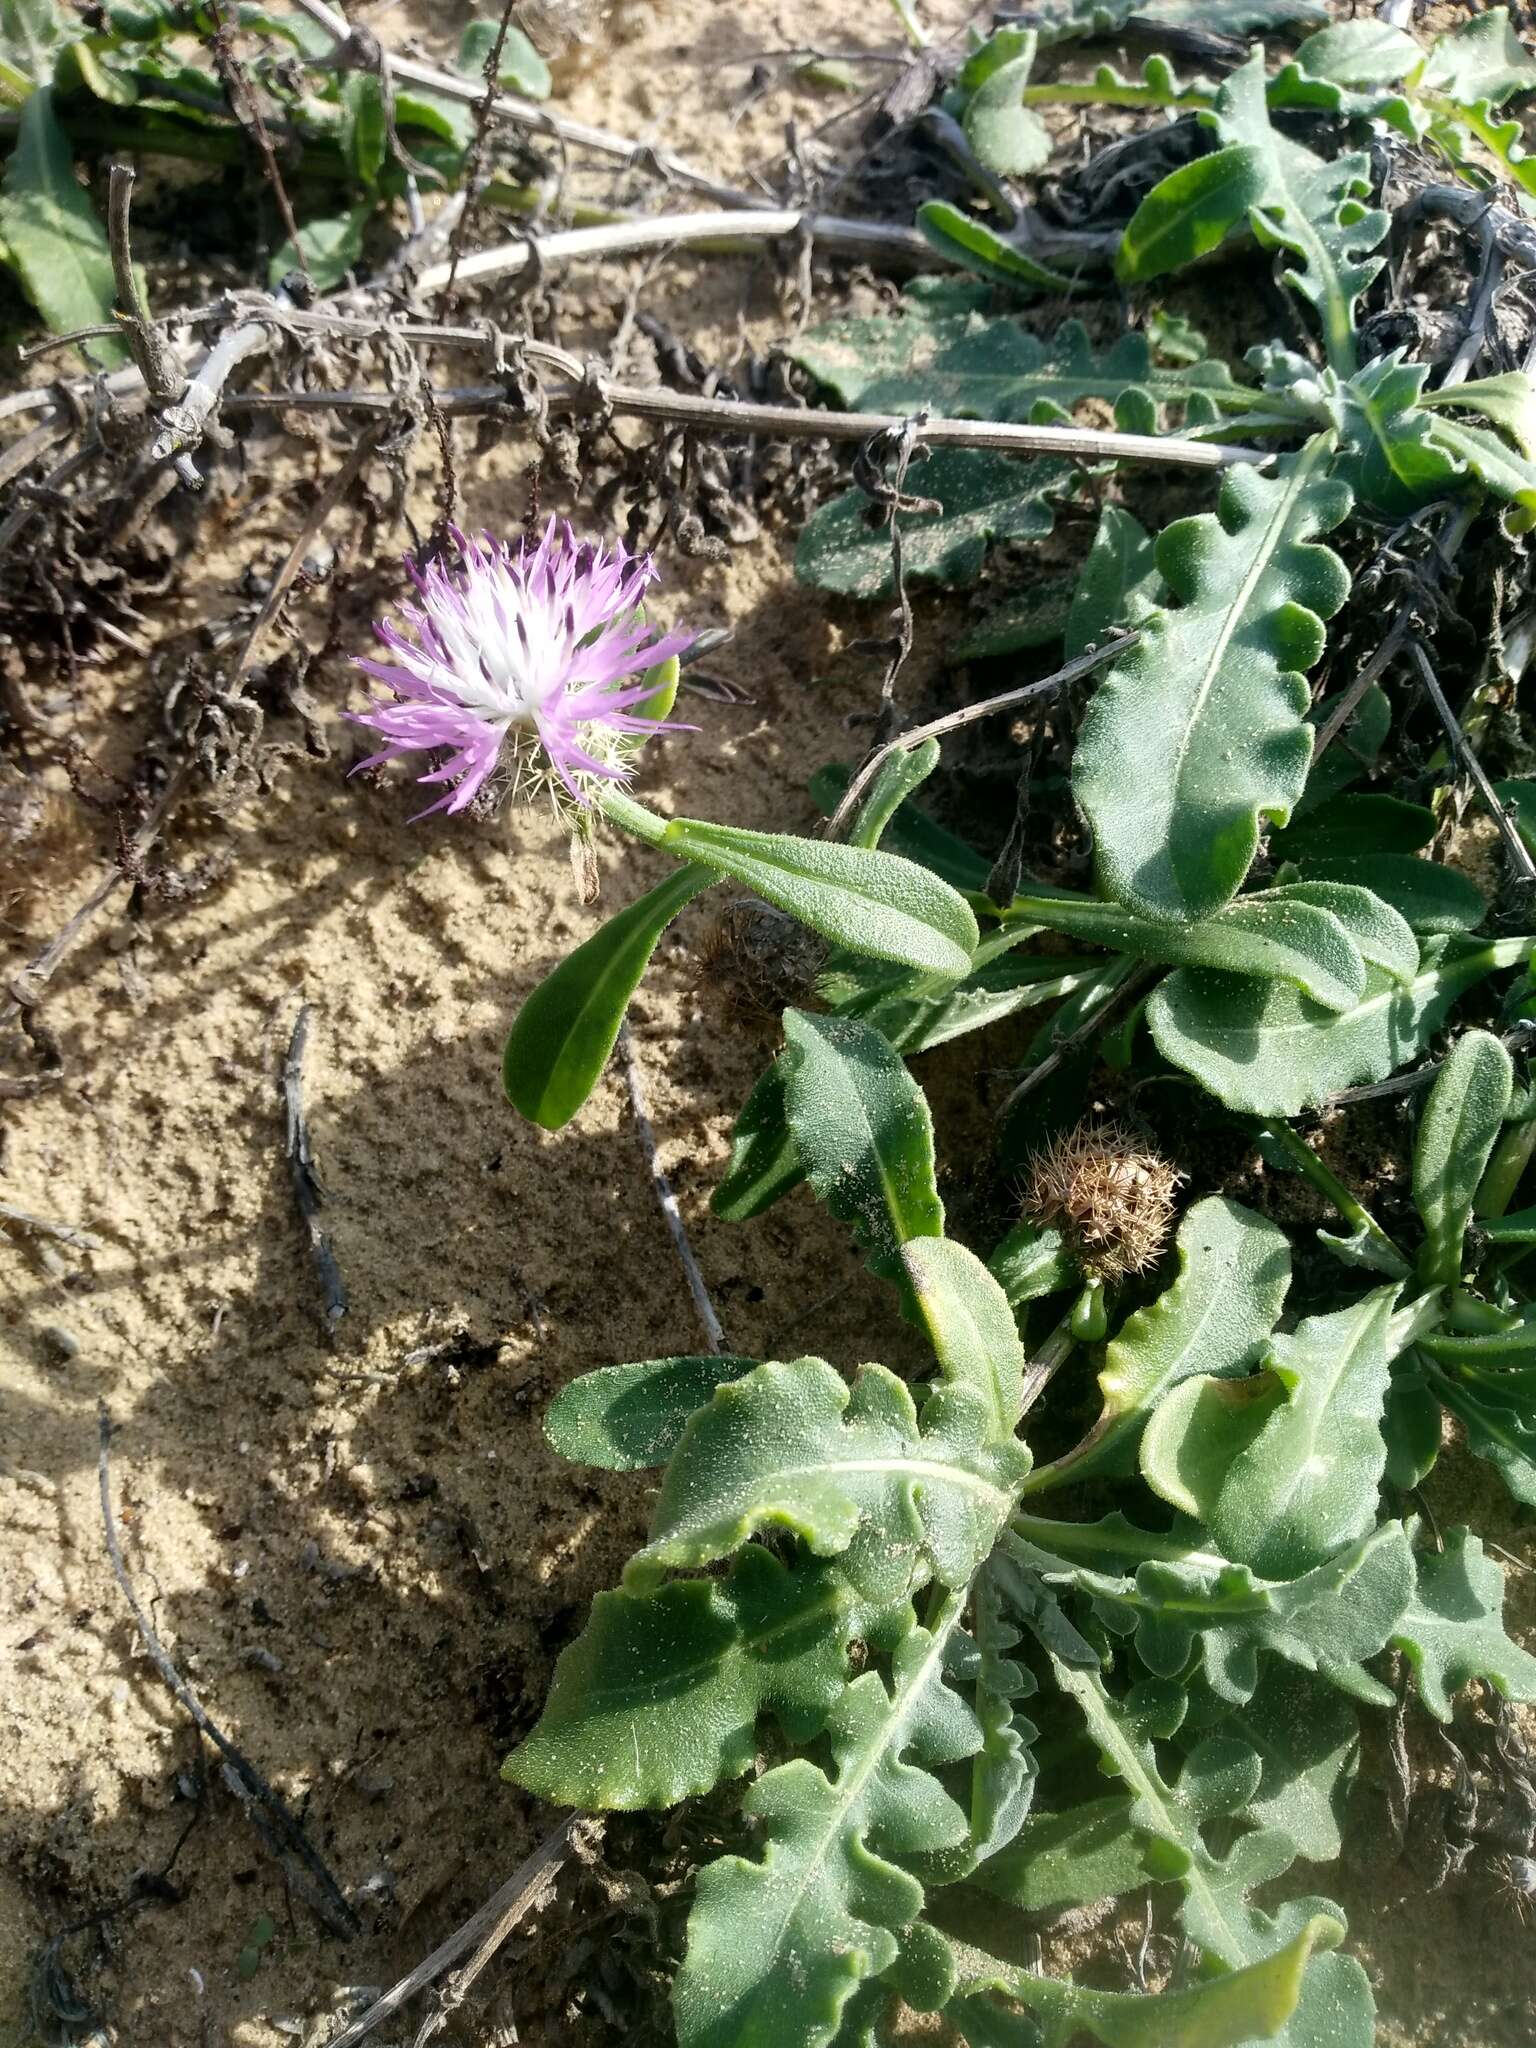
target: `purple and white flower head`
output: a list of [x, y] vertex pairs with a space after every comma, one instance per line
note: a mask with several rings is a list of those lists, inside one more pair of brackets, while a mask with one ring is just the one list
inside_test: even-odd
[[387, 661], [358, 658], [357, 665], [394, 694], [346, 716], [378, 732], [386, 742], [361, 768], [417, 751], [446, 753], [447, 759], [418, 778], [423, 784], [452, 786], [422, 814], [464, 811], [500, 766], [518, 793], [548, 792], [587, 807], [594, 785], [628, 780], [641, 739], [657, 731], [692, 729], [633, 713], [656, 689], [642, 673], [688, 648], [695, 636], [684, 631], [658, 637], [639, 611], [642, 596], [659, 573], [651, 556], [577, 540], [569, 523], [551, 519], [540, 541], [512, 548], [487, 534], [473, 540], [453, 530], [463, 567], [451, 570], [438, 560], [422, 572], [406, 557], [421, 604], [400, 606], [407, 632], [384, 620], [374, 628], [391, 655]]

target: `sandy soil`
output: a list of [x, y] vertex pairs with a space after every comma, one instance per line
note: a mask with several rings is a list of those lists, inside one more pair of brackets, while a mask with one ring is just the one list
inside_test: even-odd
[[[492, 827], [410, 822], [414, 789], [345, 781], [354, 746], [334, 715], [357, 688], [340, 657], [310, 676], [335, 744], [330, 760], [285, 763], [270, 791], [178, 838], [178, 858], [232, 846], [230, 875], [190, 904], [100, 921], [46, 1004], [65, 1062], [59, 1087], [7, 1109], [0, 1200], [85, 1227], [103, 1242], [92, 1253], [2, 1236], [4, 1389], [0, 1420], [0, 1650], [6, 1662], [0, 1764], [0, 2044], [23, 2040], [26, 1956], [179, 1850], [162, 1899], [71, 1944], [64, 1957], [83, 1999], [133, 2048], [268, 2048], [314, 2038], [349, 1986], [387, 1984], [479, 1905], [548, 1830], [552, 1817], [495, 1778], [502, 1755], [535, 1719], [553, 1659], [642, 1529], [646, 1484], [565, 1467], [544, 1444], [539, 1417], [552, 1392], [589, 1365], [694, 1349], [698, 1330], [614, 1072], [570, 1129], [551, 1139], [514, 1118], [498, 1091], [499, 1041], [523, 994], [590, 927], [553, 821], [525, 810]], [[745, 1230], [712, 1221], [706, 1201], [762, 1049], [752, 1026], [700, 993], [691, 927], [665, 950], [632, 1013], [660, 1145], [733, 1349], [898, 1357], [903, 1335], [851, 1248], [800, 1196]], [[795, 590], [783, 534], [769, 534], [718, 568], [669, 559], [663, 615], [737, 630], [709, 667], [747, 693], [740, 707], [688, 700], [703, 731], [647, 754], [647, 794], [659, 808], [793, 830], [810, 822], [805, 775], [851, 749], [844, 717], [869, 697], [870, 663], [832, 658], [863, 623]], [[564, 103], [583, 118], [672, 140], [728, 176], [783, 147], [783, 121], [823, 119], [827, 101], [781, 93], [736, 115], [723, 107], [729, 54], [835, 37], [889, 41], [877, 11], [780, 0], [743, 12], [705, 0], [621, 8], [613, 42], [570, 69]], [[1473, 2045], [1529, 2040], [1536, 1978], [1519, 1925], [1467, 1883], [1429, 1900], [1407, 1868], [1376, 1871], [1370, 1821], [1344, 1883], [1392, 2040]], [[116, 1422], [111, 1487], [130, 1569], [163, 1639], [220, 1724], [283, 1793], [356, 1903], [365, 1932], [346, 1947], [321, 1935], [215, 1774], [195, 1801], [192, 1730], [150, 1666], [107, 1565], [97, 1489], [97, 1401]], [[279, 1065], [302, 1003], [315, 1006], [307, 1098], [349, 1314], [329, 1342], [284, 1159]], [[648, 300], [712, 357], [782, 331], [787, 315], [770, 265], [660, 267]], [[162, 613], [169, 630], [235, 615], [247, 565], [274, 566], [292, 534], [292, 499], [249, 514], [200, 557], [195, 589]], [[566, 2038], [560, 1987], [593, 1880], [555, 1942], [513, 1943], [495, 1981], [498, 2015], [527, 2041]], [[105, 848], [77, 833], [10, 914], [8, 965], [26, 959], [88, 888]], [[523, 517], [528, 448], [509, 444], [463, 468], [469, 519], [505, 529]], [[99, 754], [155, 700], [152, 679], [129, 657], [90, 681]], [[637, 848], [606, 848], [604, 909], [637, 895], [659, 872]], [[1534, 1548], [1489, 1486], [1482, 1523], [1529, 1572]], [[618, 271], [583, 281], [593, 318], [623, 296]], [[628, 1894], [608, 1882], [609, 1915], [586, 1940], [618, 1940]], [[421, 4], [429, 44], [452, 43], [459, 16]], [[1440, 1479], [1436, 1511], [1462, 1518], [1460, 1464]], [[918, 700], [927, 674], [922, 645], [904, 685]]]

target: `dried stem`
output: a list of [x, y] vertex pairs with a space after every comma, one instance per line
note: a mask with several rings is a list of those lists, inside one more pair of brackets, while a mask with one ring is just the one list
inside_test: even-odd
[[[553, 1832], [479, 1910], [408, 1975], [403, 1978], [337, 2036], [329, 2048], [353, 2048], [373, 2030], [393, 2017], [415, 1994], [433, 1982], [475, 1943], [484, 1947], [493, 1934], [497, 1945], [531, 1906], [571, 1853], [580, 1827], [593, 1825], [572, 1814]], [[475, 1975], [482, 1966], [477, 1957], [471, 1960]]]
[[1062, 669], [1036, 682], [1009, 690], [912, 728], [875, 750], [857, 771], [828, 823], [828, 835], [835, 838], [846, 824], [856, 804], [885, 761], [894, 753], [915, 747], [920, 743], [1070, 685], [1136, 645], [1141, 635], [1134, 632], [1116, 638], [1066, 664]]
[[176, 1668], [137, 1597], [123, 1557], [111, 1505], [109, 1462], [113, 1429], [105, 1402], [98, 1402], [98, 1482], [106, 1545], [112, 1569], [149, 1655], [165, 1685], [224, 1759], [224, 1778], [238, 1796], [291, 1883], [315, 1910], [330, 1932], [346, 1940], [361, 1931], [356, 1917], [330, 1872], [278, 1794], [216, 1724]]
[[1416, 642], [1411, 651], [1413, 660], [1457, 757], [1475, 786], [1484, 805], [1495, 822], [1515, 868], [1525, 884], [1536, 883], [1536, 863], [1506, 808], [1498, 797], [1446, 697], [1433, 665], [1421, 644]]
[[[628, 165], [652, 169], [658, 176], [698, 192], [725, 206], [753, 209], [768, 203], [754, 195], [717, 181], [672, 152], [554, 114], [535, 103], [499, 92], [491, 98], [491, 117]], [[391, 54], [388, 61], [394, 79], [471, 108], [481, 100], [484, 90], [482, 84], [425, 63]], [[340, 45], [347, 41], [352, 31], [346, 20], [322, 0], [295, 0], [295, 6]]]
[[129, 218], [135, 172], [129, 164], [113, 163], [110, 169], [108, 227], [118, 313], [125, 338], [152, 400], [160, 405], [175, 400], [184, 381], [172, 362], [163, 334], [155, 327], [141, 291], [132, 261]]
[[33, 1235], [49, 1238], [81, 1250], [95, 1251], [106, 1249], [103, 1240], [78, 1226], [63, 1224], [34, 1215], [0, 1200], [0, 1226], [11, 1226]]
[[655, 1194], [681, 1265], [710, 1351], [719, 1355], [727, 1349], [724, 1334], [691, 1244], [670, 1181], [660, 1164], [654, 1131], [650, 1121], [643, 1079], [627, 1017], [621, 1026], [618, 1039], [636, 1130]]
[[333, 1327], [347, 1312], [347, 1291], [334, 1252], [318, 1216], [327, 1194], [314, 1163], [304, 1102], [304, 1063], [312, 1006], [306, 1003], [298, 1011], [283, 1065], [281, 1081], [285, 1113], [286, 1145], [298, 1210], [308, 1236], [312, 1257], [320, 1281], [327, 1323]]

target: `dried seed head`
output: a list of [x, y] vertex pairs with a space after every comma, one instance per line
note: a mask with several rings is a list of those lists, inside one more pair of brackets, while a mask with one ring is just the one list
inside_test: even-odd
[[1059, 1135], [1032, 1160], [1022, 1206], [1028, 1219], [1056, 1228], [1085, 1271], [1104, 1281], [1147, 1270], [1161, 1253], [1174, 1218], [1176, 1189], [1183, 1176], [1157, 1152], [1146, 1147], [1121, 1126], [1080, 1124]]
[[700, 986], [732, 1012], [753, 1021], [776, 1025], [785, 1007], [804, 1005], [814, 994], [817, 979], [825, 963], [824, 943], [790, 917], [753, 896], [731, 897], [709, 916], [696, 947]]

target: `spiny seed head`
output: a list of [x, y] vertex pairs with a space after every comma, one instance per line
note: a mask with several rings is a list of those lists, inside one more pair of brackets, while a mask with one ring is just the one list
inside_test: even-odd
[[1065, 1243], [1086, 1272], [1104, 1281], [1146, 1270], [1155, 1263], [1166, 1242], [1175, 1211], [1175, 1194], [1182, 1175], [1165, 1159], [1119, 1125], [1083, 1123], [1060, 1134], [1032, 1160], [1022, 1205], [1028, 1219], [1059, 1230]]

